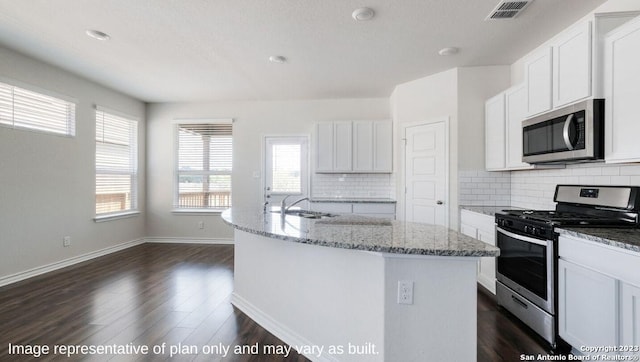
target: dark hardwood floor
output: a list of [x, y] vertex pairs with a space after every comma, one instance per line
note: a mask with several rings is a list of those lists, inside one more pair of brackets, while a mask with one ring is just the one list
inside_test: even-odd
[[[308, 361], [293, 350], [287, 358], [273, 354], [235, 355], [231, 349], [225, 358], [214, 349], [223, 346], [287, 346], [230, 304], [230, 297], [233, 287], [233, 246], [223, 245], [145, 244], [68, 268], [5, 287], [0, 289], [0, 361], [36, 361], [37, 347], [47, 345], [50, 352], [39, 357], [38, 361], [62, 360], [113, 361]], [[541, 342], [523, 329], [513, 318], [498, 308], [493, 300], [483, 293], [478, 292], [478, 361], [520, 361], [520, 355], [548, 354]], [[148, 354], [109, 355], [99, 354], [88, 355], [76, 354], [69, 357], [53, 351], [54, 345], [93, 346], [118, 346], [125, 349], [134, 346], [149, 346]], [[9, 344], [23, 348], [24, 355], [10, 354]], [[170, 346], [185, 348], [170, 359]], [[163, 342], [165, 346], [164, 353], [159, 353]], [[188, 354], [196, 348], [199, 354]], [[154, 355], [153, 346], [159, 347]]]

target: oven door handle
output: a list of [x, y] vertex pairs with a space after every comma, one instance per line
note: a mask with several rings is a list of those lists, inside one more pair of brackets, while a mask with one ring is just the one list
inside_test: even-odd
[[547, 242], [537, 239], [522, 235], [516, 234], [512, 232], [507, 231], [499, 227], [496, 227], [496, 230], [501, 233], [505, 235], [513, 238], [516, 239], [535, 244], [543, 246], [547, 246]]

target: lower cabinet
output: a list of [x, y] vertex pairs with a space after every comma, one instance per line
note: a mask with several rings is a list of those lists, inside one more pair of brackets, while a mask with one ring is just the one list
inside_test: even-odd
[[[625, 283], [621, 283], [621, 293], [622, 295], [620, 315], [621, 324], [621, 344], [628, 346], [636, 346], [640, 348], [640, 287]], [[640, 351], [635, 352], [640, 356]]]
[[598, 352], [599, 354], [640, 356], [640, 317], [640, 275], [637, 271], [640, 264], [640, 253], [617, 248], [594, 242], [589, 240], [561, 235], [558, 242], [559, 253], [558, 272], [558, 305], [559, 333], [561, 337], [580, 353], [589, 354], [580, 347], [615, 346], [621, 348], [631, 345], [631, 351], [619, 350], [608, 353]]
[[395, 203], [365, 202], [352, 203], [346, 202], [313, 202], [309, 204], [312, 211], [324, 212], [340, 214], [353, 214], [357, 215], [382, 218], [394, 220], [396, 211], [395, 207]]
[[616, 279], [567, 261], [561, 259], [558, 264], [559, 270], [559, 334], [567, 342], [577, 348], [584, 346], [617, 345], [617, 324], [618, 300], [616, 291], [617, 287]]
[[[494, 246], [496, 245], [495, 228], [495, 218], [491, 216], [466, 210], [461, 210], [460, 229], [461, 233], [479, 240]], [[478, 282], [484, 287], [495, 294], [496, 290], [495, 282], [496, 278], [496, 257], [482, 257], [478, 265]]]

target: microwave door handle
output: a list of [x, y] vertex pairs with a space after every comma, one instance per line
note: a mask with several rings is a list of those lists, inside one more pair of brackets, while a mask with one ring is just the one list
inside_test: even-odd
[[569, 126], [570, 128], [572, 121], [573, 123], [574, 114], [570, 114], [566, 119], [564, 124], [563, 131], [563, 138], [568, 150], [573, 150], [574, 146], [571, 141], [569, 135]]

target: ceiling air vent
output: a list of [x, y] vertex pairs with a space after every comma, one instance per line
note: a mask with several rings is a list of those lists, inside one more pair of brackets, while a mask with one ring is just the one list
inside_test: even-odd
[[509, 19], [514, 18], [520, 14], [533, 0], [527, 0], [513, 1], [503, 0], [497, 5], [491, 13], [487, 16], [486, 20], [492, 20]]

